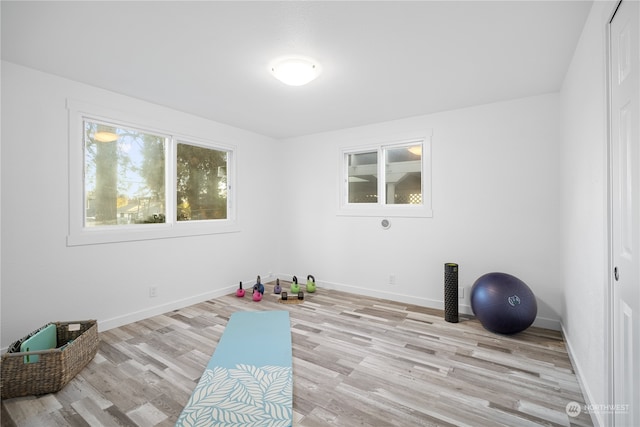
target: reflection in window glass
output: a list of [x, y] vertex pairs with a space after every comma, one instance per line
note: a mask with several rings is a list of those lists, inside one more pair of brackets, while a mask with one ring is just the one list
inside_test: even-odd
[[178, 142], [177, 149], [177, 221], [227, 219], [227, 178], [228, 152]]
[[377, 203], [378, 199], [378, 154], [376, 150], [371, 152], [357, 153], [347, 154], [348, 176], [348, 203]]
[[165, 207], [165, 137], [130, 129], [84, 120], [84, 165], [85, 227], [157, 223], [164, 223], [166, 218]]
[[385, 192], [386, 204], [422, 204], [422, 145], [414, 145], [394, 148], [387, 148], [383, 150], [385, 154]]

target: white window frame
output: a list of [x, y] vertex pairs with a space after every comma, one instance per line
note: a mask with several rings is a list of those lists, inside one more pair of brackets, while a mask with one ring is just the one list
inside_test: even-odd
[[[431, 162], [431, 148], [432, 130], [422, 132], [380, 139], [366, 144], [342, 147], [340, 151], [339, 206], [337, 215], [352, 216], [395, 217], [433, 217], [431, 183], [432, 179]], [[386, 204], [385, 150], [422, 144], [422, 170], [421, 174], [422, 204]], [[365, 153], [374, 151], [378, 153], [377, 175], [378, 179], [378, 199], [376, 203], [348, 203], [349, 175], [348, 155], [353, 154]]]
[[[71, 246], [123, 242], [236, 232], [240, 231], [237, 220], [235, 187], [236, 179], [236, 146], [217, 142], [212, 139], [184, 135], [167, 129], [161, 124], [132, 114], [67, 99], [67, 107], [69, 115], [69, 138], [68, 142], [69, 164], [69, 227], [66, 245]], [[84, 120], [91, 120], [113, 124], [119, 127], [136, 129], [168, 138], [165, 159], [165, 187], [166, 221], [162, 223], [85, 227], [84, 154]], [[176, 149], [178, 142], [227, 152], [227, 218], [215, 220], [177, 221], [176, 160]]]

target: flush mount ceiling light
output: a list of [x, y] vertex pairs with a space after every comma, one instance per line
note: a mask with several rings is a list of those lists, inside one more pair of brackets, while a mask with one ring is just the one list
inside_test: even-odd
[[315, 79], [321, 73], [321, 68], [317, 61], [307, 57], [297, 56], [286, 56], [274, 60], [270, 65], [270, 70], [274, 77], [287, 85], [296, 86], [304, 85]]

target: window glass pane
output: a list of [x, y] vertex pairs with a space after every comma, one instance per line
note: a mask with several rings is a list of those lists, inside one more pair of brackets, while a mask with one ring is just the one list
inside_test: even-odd
[[422, 144], [416, 145], [385, 149], [385, 190], [386, 204], [422, 204]]
[[348, 203], [377, 203], [378, 199], [378, 155], [377, 151], [370, 151], [372, 152], [356, 153], [347, 154], [348, 174]]
[[84, 120], [84, 172], [85, 214], [84, 223], [85, 227], [138, 224], [165, 222], [165, 137], [96, 122]]
[[185, 221], [223, 219], [227, 219], [227, 174], [228, 152], [178, 142], [177, 154], [177, 221]]

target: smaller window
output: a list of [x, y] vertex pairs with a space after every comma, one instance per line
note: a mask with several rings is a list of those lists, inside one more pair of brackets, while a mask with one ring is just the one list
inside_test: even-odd
[[423, 137], [410, 139], [363, 148], [352, 149], [348, 148], [341, 151], [341, 160], [343, 164], [343, 176], [341, 180], [340, 213], [347, 215], [380, 216], [404, 216], [431, 217], [430, 181], [431, 177], [430, 165], [430, 138]]

